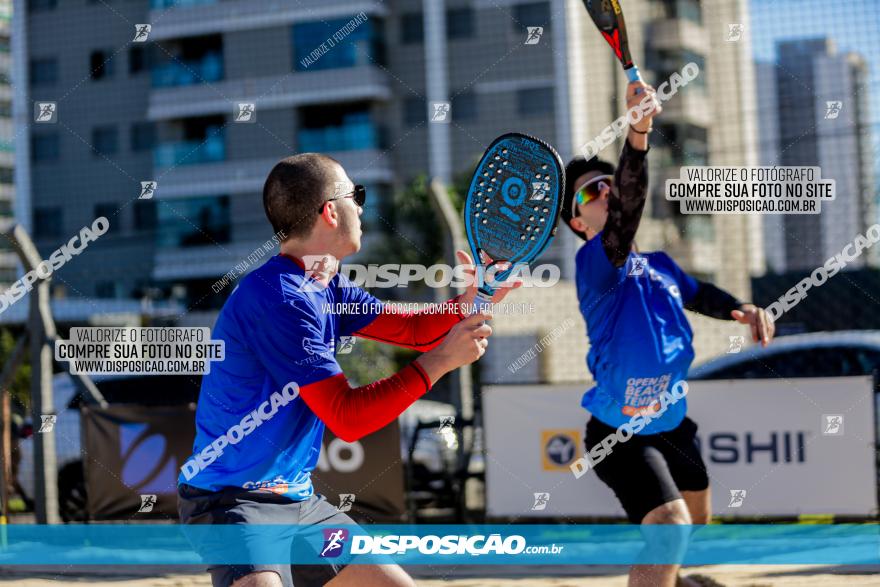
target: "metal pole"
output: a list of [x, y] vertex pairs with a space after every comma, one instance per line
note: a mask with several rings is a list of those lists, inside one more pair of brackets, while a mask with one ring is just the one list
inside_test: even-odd
[[[55, 337], [55, 332], [47, 332], [47, 326], [55, 326], [44, 322], [43, 315], [49, 313], [50, 294], [49, 289], [49, 280], [45, 279], [38, 282], [31, 293], [29, 319], [28, 326], [32, 361], [31, 410], [34, 426], [42, 422], [41, 415], [55, 415], [52, 384], [53, 372], [53, 350], [47, 340]], [[60, 524], [57, 485], [57, 468], [54, 426], [41, 427], [34, 433], [35, 461], [35, 510], [37, 524]]]
[[[451, 148], [450, 130], [451, 124], [447, 118], [444, 122], [433, 120], [435, 113], [431, 108], [431, 103], [450, 101], [448, 77], [445, 0], [423, 0], [423, 9], [426, 93], [428, 102], [427, 107], [429, 155], [428, 159], [430, 176], [440, 179], [448, 184], [452, 179]], [[445, 116], [454, 116], [454, 112]]]

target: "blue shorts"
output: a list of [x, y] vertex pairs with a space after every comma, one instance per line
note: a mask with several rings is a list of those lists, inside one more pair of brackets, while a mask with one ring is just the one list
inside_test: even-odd
[[[315, 495], [304, 501], [294, 501], [284, 496], [265, 490], [248, 490], [240, 488], [227, 488], [217, 493], [182, 484], [178, 488], [178, 510], [182, 524], [282, 524], [297, 526], [321, 524], [342, 525], [354, 525], [355, 521], [327, 502], [323, 496]], [[323, 585], [333, 579], [345, 566], [341, 561], [318, 565], [258, 564], [215, 565], [207, 567], [214, 587], [229, 587], [237, 580], [249, 574], [262, 571], [273, 571], [279, 574], [285, 587], [305, 587]], [[211, 544], [192, 544], [199, 553], [211, 550]], [[290, 548], [301, 548], [300, 544], [294, 538]]]

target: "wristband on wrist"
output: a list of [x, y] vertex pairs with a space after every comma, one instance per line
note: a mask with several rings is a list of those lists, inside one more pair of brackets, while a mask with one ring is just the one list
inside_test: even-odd
[[629, 125], [631, 130], [637, 134], [646, 135], [652, 132], [653, 131], [653, 127], [648, 127], [650, 128], [646, 131], [640, 131], [636, 129], [631, 125]]

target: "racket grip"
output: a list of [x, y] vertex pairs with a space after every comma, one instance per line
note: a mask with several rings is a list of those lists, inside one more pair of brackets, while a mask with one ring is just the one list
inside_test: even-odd
[[638, 67], [634, 65], [624, 70], [625, 71], [630, 82], [643, 81], [639, 71]]
[[475, 297], [474, 302], [474, 313], [480, 313], [484, 308], [489, 307], [493, 303], [491, 297], [485, 294], [481, 291], [479, 291]]

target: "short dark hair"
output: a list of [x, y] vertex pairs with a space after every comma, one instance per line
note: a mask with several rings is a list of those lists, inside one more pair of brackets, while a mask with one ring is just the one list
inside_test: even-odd
[[604, 174], [611, 175], [615, 174], [615, 168], [613, 164], [607, 161], [594, 157], [588, 160], [581, 156], [571, 160], [567, 165], [565, 169], [565, 192], [563, 198], [561, 210], [561, 217], [564, 223], [577, 235], [586, 242], [587, 238], [584, 233], [573, 228], [570, 223], [573, 217], [572, 200], [575, 190], [579, 186], [575, 186], [574, 183], [578, 178], [587, 173], [593, 171], [598, 171]]
[[309, 235], [318, 217], [317, 213], [323, 202], [332, 197], [336, 179], [332, 166], [340, 164], [330, 156], [317, 153], [304, 153], [285, 158], [277, 163], [270, 172], [265, 182], [263, 190], [263, 199], [264, 211], [276, 234], [281, 234], [282, 240], [305, 237]]

